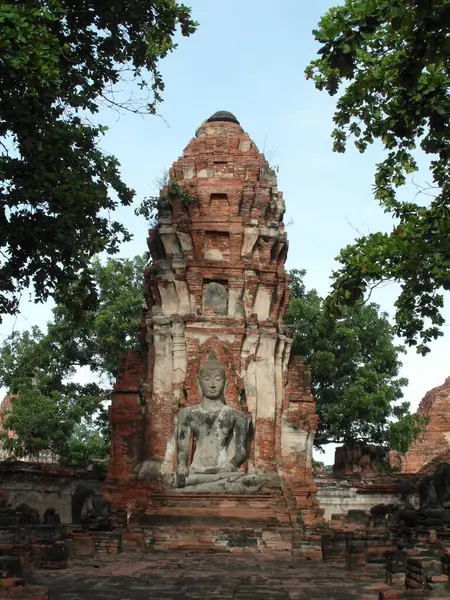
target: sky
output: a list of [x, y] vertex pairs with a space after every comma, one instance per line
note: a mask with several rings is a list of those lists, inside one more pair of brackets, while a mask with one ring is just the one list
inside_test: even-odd
[[[197, 32], [189, 38], [180, 38], [178, 48], [159, 64], [165, 84], [164, 101], [159, 108], [159, 116], [120, 115], [110, 110], [101, 111], [99, 121], [110, 128], [101, 142], [102, 148], [118, 157], [124, 181], [136, 190], [136, 206], [146, 196], [159, 194], [155, 180], [179, 157], [201, 123], [219, 109], [231, 111], [273, 166], [278, 166], [279, 189], [283, 191], [287, 209], [285, 219], [289, 241], [287, 268], [307, 269], [306, 288], [315, 288], [324, 296], [329, 290], [331, 272], [336, 266], [335, 258], [341, 249], [360, 234], [391, 229], [392, 222], [372, 197], [372, 187], [376, 163], [382, 159], [382, 148], [375, 146], [362, 155], [350, 145], [345, 155], [332, 153], [332, 120], [336, 99], [316, 90], [313, 83], [305, 78], [304, 69], [315, 56], [319, 47], [312, 34], [320, 18], [337, 1], [261, 0], [185, 0], [199, 24]], [[401, 375], [410, 380], [404, 395], [414, 410], [427, 390], [442, 384], [449, 374], [450, 338], [446, 335], [433, 344], [431, 353], [425, 359], [410, 349], [404, 357]], [[0, 328], [0, 336], [6, 336], [14, 329], [26, 329], [34, 325], [44, 326], [51, 315], [51, 304], [35, 306], [23, 298], [21, 315], [5, 319]], [[143, 218], [134, 216], [132, 207], [116, 211], [116, 218], [124, 223], [134, 236], [132, 241], [122, 246], [120, 256], [129, 258], [146, 250], [147, 224]], [[393, 284], [376, 291], [372, 297], [392, 318], [397, 286]], [[426, 162], [421, 160], [423, 168], [414, 178], [419, 184], [429, 180]], [[416, 191], [412, 183], [403, 189], [400, 198], [411, 198]], [[332, 462], [333, 454], [331, 448], [318, 459]], [[123, 87], [124, 95], [133, 92], [133, 87]]]

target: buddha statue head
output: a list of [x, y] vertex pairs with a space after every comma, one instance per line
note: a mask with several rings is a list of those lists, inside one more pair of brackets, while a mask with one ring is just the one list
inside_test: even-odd
[[200, 396], [201, 394], [202, 399], [206, 398], [210, 400], [225, 402], [225, 391], [227, 380], [226, 372], [222, 365], [218, 362], [213, 349], [211, 350], [205, 363], [201, 366], [197, 380]]

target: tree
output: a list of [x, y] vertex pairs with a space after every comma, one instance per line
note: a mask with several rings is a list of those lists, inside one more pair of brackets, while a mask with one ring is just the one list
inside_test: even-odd
[[138, 324], [145, 306], [143, 294], [143, 275], [147, 258], [139, 255], [131, 259], [109, 259], [103, 265], [98, 258], [93, 260], [89, 272], [94, 282], [99, 300], [95, 310], [85, 311], [82, 304], [83, 296], [82, 281], [73, 282], [69, 290], [71, 300], [69, 309], [66, 303], [60, 302], [53, 310], [54, 320], [48, 324], [48, 343], [56, 354], [65, 360], [66, 368], [73, 366], [88, 366], [91, 370], [103, 375], [110, 383], [117, 374], [119, 356], [136, 345]]
[[[138, 256], [133, 259], [109, 259], [104, 265], [98, 260], [93, 261], [91, 269], [99, 301], [96, 310], [79, 312], [78, 319], [73, 319], [74, 312], [58, 304], [45, 333], [35, 327], [29, 332], [15, 332], [7, 339], [0, 351], [0, 385], [5, 386], [13, 397], [12, 409], [3, 424], [3, 428], [15, 431], [16, 437], [8, 440], [3, 434], [4, 445], [17, 456], [24, 456], [48, 449], [59, 454], [64, 462], [83, 461], [92, 456], [104, 455], [108, 447], [108, 429], [104, 402], [110, 397], [112, 380], [117, 373], [119, 355], [133, 348], [139, 350], [138, 326], [144, 307], [142, 288], [146, 258]], [[345, 316], [338, 320], [329, 315], [328, 304], [313, 290], [307, 291], [303, 281], [304, 271], [292, 270], [291, 275], [291, 299], [285, 319], [294, 332], [294, 350], [312, 367], [313, 391], [317, 400], [320, 423], [316, 444], [320, 446], [329, 441], [363, 440], [378, 443], [390, 443], [393, 448], [403, 450], [418, 432], [416, 416], [408, 414], [408, 403], [397, 403], [402, 397], [402, 387], [407, 381], [398, 377], [400, 348], [394, 345], [392, 327], [375, 304], [345, 309]], [[84, 384], [73, 381], [78, 367], [87, 367], [97, 374], [99, 382]], [[73, 284], [71, 291], [75, 308], [79, 284]]]
[[68, 455], [72, 463], [79, 464], [85, 464], [94, 458], [105, 458], [109, 456], [110, 440], [108, 435], [102, 435], [101, 431], [84, 421], [77, 423], [74, 427], [68, 443]]
[[[120, 354], [136, 345], [138, 323], [142, 316], [143, 302], [142, 287], [145, 258], [138, 256], [131, 260], [110, 259], [103, 266], [97, 258], [92, 262], [91, 273], [99, 300], [96, 311], [80, 311], [78, 320], [73, 320], [73, 311], [57, 304], [53, 312], [54, 318], [44, 334], [37, 326], [30, 331], [10, 334], [0, 351], [0, 385], [5, 386], [12, 397], [12, 407], [3, 424], [3, 429], [15, 431], [15, 437], [9, 439], [3, 434], [4, 447], [18, 457], [37, 454], [43, 450], [49, 450], [59, 455], [63, 462], [77, 462], [107, 456], [109, 443], [109, 432], [104, 402], [110, 398], [112, 380], [115, 375]], [[87, 366], [98, 375], [98, 383], [81, 384], [73, 380], [78, 368]], [[72, 285], [71, 293], [75, 307], [80, 283]]]
[[[83, 308], [92, 308], [95, 302], [95, 282], [87, 267], [91, 258], [100, 251], [117, 252], [119, 241], [130, 239], [130, 235], [121, 223], [110, 219], [110, 213], [120, 204], [128, 206], [135, 194], [120, 178], [118, 160], [98, 148], [99, 137], [107, 128], [92, 123], [89, 118], [104, 106], [136, 112], [155, 114], [164, 86], [157, 63], [176, 47], [174, 36], [178, 25], [183, 36], [190, 36], [197, 27], [187, 7], [173, 0], [32, 0], [5, 0], [0, 6], [0, 315], [17, 312], [22, 291], [32, 285], [36, 301], [44, 301], [59, 288], [63, 290], [78, 278], [82, 280]], [[142, 99], [131, 98], [122, 102], [115, 93], [118, 83], [126, 84], [134, 81], [147, 96]]]
[[[418, 433], [416, 417], [408, 414], [409, 402], [398, 402], [403, 396], [402, 387], [407, 384], [407, 380], [398, 376], [401, 365], [399, 355], [404, 349], [394, 344], [393, 331], [386, 314], [380, 312], [379, 307], [373, 303], [355, 307], [346, 307], [340, 319], [336, 319], [330, 314], [327, 300], [323, 300], [315, 290], [306, 291], [303, 280], [305, 270], [291, 270], [291, 298], [285, 319], [286, 323], [292, 327], [294, 337], [293, 352], [302, 357], [312, 370], [312, 390], [316, 398], [319, 423], [315, 444], [319, 447], [328, 442], [362, 441], [386, 445], [402, 451]], [[395, 418], [397, 424], [393, 427], [392, 423]]]
[[[381, 282], [392, 280], [400, 283], [401, 291], [396, 302], [396, 331], [423, 354], [429, 352], [428, 343], [442, 334], [444, 291], [450, 290], [450, 112], [450, 3], [446, 0], [346, 0], [343, 5], [330, 9], [322, 18], [314, 35], [320, 43], [319, 58], [311, 62], [306, 71], [306, 77], [313, 80], [317, 88], [333, 95], [345, 84], [337, 103], [334, 119], [336, 126], [332, 134], [335, 151], [344, 153], [348, 138], [353, 137], [357, 148], [362, 152], [377, 139], [383, 144], [387, 156], [376, 167], [374, 194], [383, 209], [395, 218], [395, 225], [390, 233], [377, 232], [360, 238], [342, 250], [338, 258], [341, 266], [334, 274], [333, 297], [337, 306], [360, 302], [366, 293]], [[417, 146], [430, 157], [433, 182], [421, 197], [423, 201], [399, 201], [396, 191], [418, 167], [414, 152]]]
[[[81, 456], [79, 438], [77, 428], [85, 426], [91, 431], [95, 431], [103, 443], [84, 452], [83, 458], [87, 459], [90, 452], [95, 452], [88, 457], [95, 458], [106, 458], [105, 451], [108, 445], [107, 416], [102, 403], [108, 399], [107, 392], [95, 384], [85, 385], [57, 383], [54, 377], [50, 378], [41, 375], [18, 385], [11, 401], [11, 408], [2, 424], [3, 428], [14, 432], [15, 436], [10, 438], [6, 433], [2, 434], [3, 448], [16, 457], [36, 456], [43, 451], [49, 451], [57, 455], [63, 464], [78, 462]], [[98, 450], [102, 451], [100, 455], [94, 454]]]

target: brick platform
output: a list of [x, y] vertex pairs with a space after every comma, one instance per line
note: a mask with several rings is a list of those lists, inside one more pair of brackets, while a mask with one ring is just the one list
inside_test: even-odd
[[39, 581], [51, 587], [51, 600], [182, 600], [192, 598], [199, 600], [213, 598], [227, 600], [271, 599], [276, 600], [377, 600], [380, 587], [368, 580], [354, 581], [349, 579], [342, 564], [330, 564], [293, 558], [285, 553], [235, 555], [209, 554], [200, 552], [186, 553], [159, 553], [141, 557], [123, 555], [113, 560], [80, 562], [64, 572], [42, 572], [38, 574]]
[[[130, 506], [131, 511], [118, 529], [122, 536], [121, 545], [125, 551], [143, 551], [149, 548], [156, 550], [190, 549], [194, 548], [238, 552], [253, 550], [264, 550], [287, 551], [306, 558], [317, 558], [321, 556], [320, 542], [298, 517], [298, 505], [280, 490], [257, 494], [200, 494], [161, 491], [155, 492], [148, 483], [131, 484], [132, 495], [137, 503]], [[149, 498], [144, 511], [133, 512], [134, 506], [145, 505], [145, 497]], [[110, 489], [105, 485], [106, 495], [117, 493], [117, 486]], [[140, 497], [147, 485], [150, 489], [146, 496]], [[309, 489], [306, 485], [304, 493], [306, 498]], [[126, 492], [119, 488], [119, 497]]]

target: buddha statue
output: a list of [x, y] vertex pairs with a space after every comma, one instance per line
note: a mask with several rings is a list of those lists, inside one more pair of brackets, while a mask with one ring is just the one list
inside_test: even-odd
[[[241, 411], [233, 409], [225, 403], [225, 393], [227, 378], [224, 368], [217, 360], [213, 350], [200, 370], [197, 379], [201, 403], [190, 407], [182, 408], [179, 413], [176, 433], [177, 447], [177, 463], [176, 486], [180, 488], [196, 485], [207, 484], [226, 479], [234, 481], [243, 476], [238, 468], [247, 460], [249, 423], [247, 416]], [[195, 450], [191, 464], [188, 463], [191, 434], [195, 442]]]

